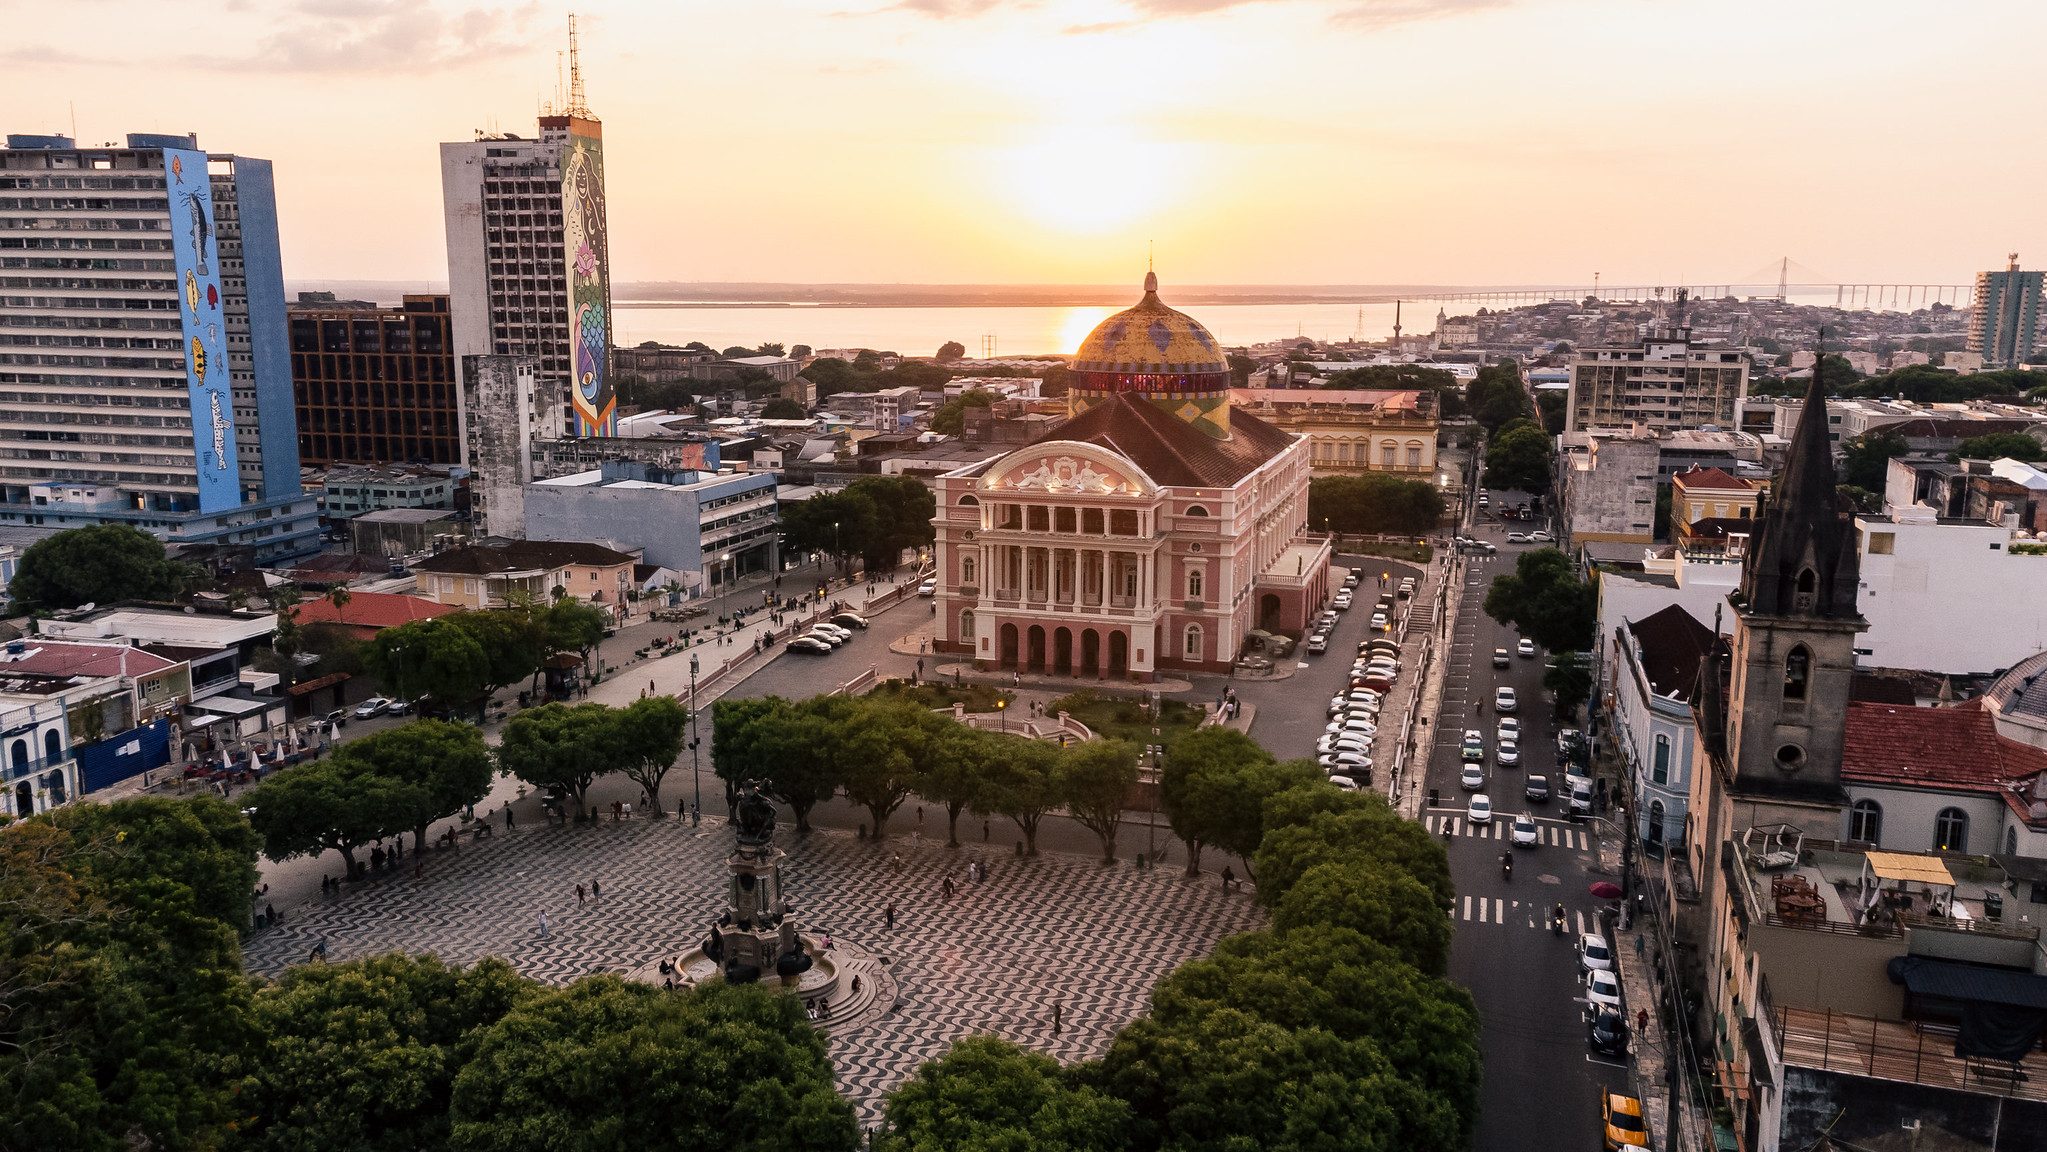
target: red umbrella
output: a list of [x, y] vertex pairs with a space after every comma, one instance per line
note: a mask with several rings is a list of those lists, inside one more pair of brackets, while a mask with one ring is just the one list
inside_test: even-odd
[[1609, 881], [1600, 881], [1590, 886], [1589, 891], [1592, 896], [1599, 899], [1617, 899], [1624, 893], [1621, 887]]

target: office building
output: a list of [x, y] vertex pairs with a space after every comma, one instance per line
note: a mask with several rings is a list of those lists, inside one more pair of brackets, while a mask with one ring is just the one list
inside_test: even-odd
[[685, 583], [705, 594], [718, 595], [740, 578], [779, 571], [779, 524], [776, 477], [770, 472], [719, 473], [716, 444], [700, 445], [709, 458], [693, 469], [671, 469], [634, 461], [607, 461], [595, 470], [538, 481], [524, 493], [527, 536], [534, 541], [595, 541], [623, 551], [640, 552], [643, 562], [686, 574]]
[[259, 560], [308, 551], [318, 538], [314, 501], [301, 491], [273, 181], [267, 160], [201, 151], [195, 136], [129, 134], [124, 145], [82, 148], [64, 136], [9, 135], [0, 154], [0, 509], [0, 522], [61, 528], [125, 522], [175, 542], [247, 546]]
[[361, 307], [333, 300], [330, 294], [302, 294], [289, 313], [291, 356], [301, 462], [311, 466], [384, 463], [453, 464], [461, 462], [459, 389], [455, 377], [449, 297], [438, 295], [406, 295], [398, 308]]
[[1704, 427], [1735, 428], [1738, 407], [1746, 397], [1750, 367], [1747, 356], [1737, 349], [1694, 342], [1688, 327], [1646, 326], [1635, 343], [1581, 347], [1572, 356], [1566, 431], [1638, 426], [1657, 433]]
[[2021, 270], [2014, 252], [2005, 271], [1978, 272], [1968, 330], [1968, 350], [1982, 357], [1985, 368], [2011, 368], [2020, 365], [2039, 351], [2043, 325], [2043, 307], [2047, 307], [2047, 273]]
[[[565, 107], [541, 115], [538, 140], [480, 131], [474, 140], [440, 145], [454, 349], [459, 372], [466, 356], [520, 356], [535, 362], [535, 407], [553, 410], [560, 427], [579, 437], [615, 435], [618, 411], [609, 372], [611, 317], [601, 124], [585, 105], [571, 17], [570, 90]], [[466, 448], [471, 439], [466, 425], [479, 411], [465, 406], [461, 434]]]

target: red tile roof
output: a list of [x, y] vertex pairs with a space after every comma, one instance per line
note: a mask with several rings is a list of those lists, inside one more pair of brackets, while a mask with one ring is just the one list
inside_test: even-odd
[[1673, 484], [1680, 484], [1688, 489], [1723, 490], [1746, 492], [1754, 490], [1754, 483], [1733, 476], [1720, 469], [1708, 467], [1691, 469], [1674, 474], [1672, 478]]
[[385, 593], [357, 592], [352, 594], [343, 608], [338, 610], [331, 601], [321, 598], [304, 601], [295, 607], [294, 616], [301, 625], [329, 623], [361, 628], [378, 629], [445, 615], [459, 610], [456, 606], [440, 604], [414, 596]]
[[1854, 701], [1849, 707], [1844, 734], [1842, 779], [1851, 782], [1999, 793], [2006, 782], [2041, 769], [2039, 751], [1998, 736], [1992, 715], [1972, 701], [1958, 706], [1928, 708]]
[[1295, 436], [1239, 409], [1230, 413], [1230, 438], [1215, 439], [1150, 402], [1115, 392], [1080, 414], [1054, 427], [1036, 442], [1063, 440], [1095, 444], [1131, 460], [1158, 484], [1177, 487], [1230, 488], [1293, 444]]

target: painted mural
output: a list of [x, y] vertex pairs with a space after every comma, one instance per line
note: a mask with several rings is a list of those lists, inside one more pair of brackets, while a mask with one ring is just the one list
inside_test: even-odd
[[229, 364], [225, 341], [214, 212], [206, 154], [197, 150], [165, 149], [164, 162], [174, 225], [171, 234], [176, 274], [182, 293], [184, 348], [197, 471], [200, 512], [226, 511], [241, 504]]
[[563, 176], [564, 217], [569, 268], [569, 309], [572, 321], [574, 387], [571, 391], [579, 437], [617, 435], [616, 399], [608, 373], [609, 326], [608, 255], [601, 140], [593, 123], [572, 120]]

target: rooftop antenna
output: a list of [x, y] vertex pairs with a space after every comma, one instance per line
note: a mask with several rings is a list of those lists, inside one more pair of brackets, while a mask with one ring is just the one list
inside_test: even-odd
[[588, 119], [590, 115], [585, 96], [585, 92], [579, 64], [576, 15], [572, 12], [568, 17], [569, 39], [568, 55], [569, 65], [569, 85], [567, 115]]
[[79, 140], [77, 125], [75, 107], [75, 101], [66, 101], [70, 116], [71, 138], [74, 144]]
[[1394, 339], [1397, 345], [1401, 335], [1401, 301], [1396, 298], [1396, 312], [1394, 320], [1393, 330]]

